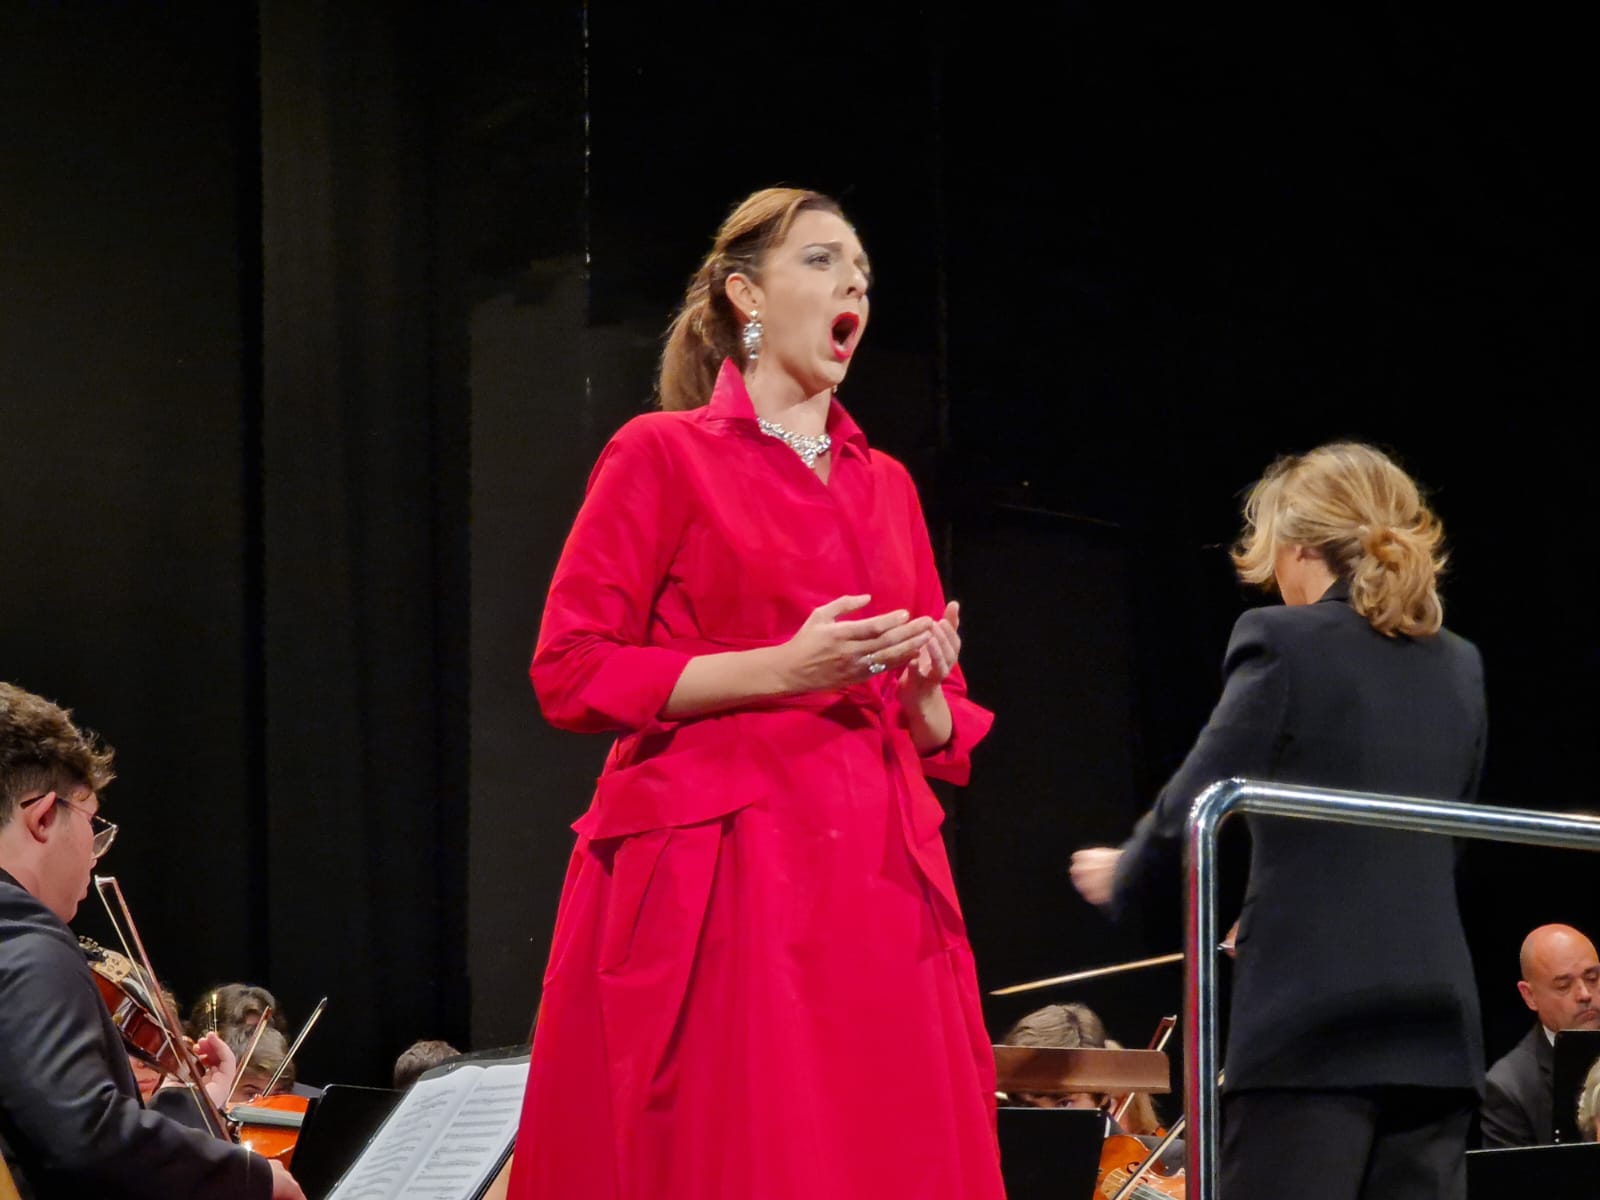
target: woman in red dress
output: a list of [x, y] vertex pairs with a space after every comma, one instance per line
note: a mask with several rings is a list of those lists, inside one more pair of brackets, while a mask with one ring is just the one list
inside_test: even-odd
[[833, 396], [867, 325], [869, 268], [856, 234], [831, 200], [810, 191], [765, 189], [730, 214], [672, 326], [660, 371], [661, 411], [630, 420], [604, 448], [552, 582], [530, 675], [548, 720], [571, 731], [619, 731], [588, 812], [579, 820], [547, 969], [510, 1195], [545, 1200], [986, 1200], [1003, 1196], [993, 1124], [994, 1072], [969, 949], [939, 829], [943, 814], [924, 777], [962, 782], [992, 716], [964, 696], [956, 604], [945, 602], [914, 486], [901, 464], [874, 449]]

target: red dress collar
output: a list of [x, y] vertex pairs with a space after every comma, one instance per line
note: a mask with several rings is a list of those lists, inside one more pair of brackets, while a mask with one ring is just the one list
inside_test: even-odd
[[[713, 419], [748, 421], [754, 425], [756, 415], [741, 373], [733, 359], [728, 357], [722, 364], [708, 406], [708, 416]], [[864, 458], [868, 455], [868, 443], [863, 432], [836, 398], [831, 400], [826, 430], [837, 448], [849, 447]]]

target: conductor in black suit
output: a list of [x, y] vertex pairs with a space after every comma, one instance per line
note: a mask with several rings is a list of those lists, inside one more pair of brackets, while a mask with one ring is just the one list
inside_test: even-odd
[[1592, 942], [1577, 930], [1565, 925], [1544, 925], [1529, 933], [1521, 946], [1519, 994], [1539, 1018], [1523, 1039], [1489, 1069], [1481, 1114], [1483, 1145], [1492, 1148], [1549, 1144], [1553, 1139], [1553, 1041], [1560, 1029], [1600, 1029], [1600, 959]]
[[[1224, 1087], [1221, 1195], [1227, 1200], [1283, 1196], [1383, 1200], [1465, 1196], [1464, 1148], [1484, 1074], [1476, 988], [1455, 894], [1455, 847], [1448, 839], [1352, 825], [1250, 816], [1251, 866], [1238, 932]], [[1444, 629], [1437, 585], [1443, 531], [1412, 480], [1386, 456], [1369, 446], [1342, 442], [1276, 462], [1250, 492], [1234, 561], [1242, 580], [1278, 589], [1284, 605], [1248, 610], [1237, 621], [1225, 657], [1223, 694], [1193, 749], [1123, 848], [1082, 850], [1074, 857], [1073, 878], [1087, 898], [1118, 910], [1178, 891], [1188, 808], [1205, 786], [1232, 776], [1352, 790], [1470, 801], [1477, 793], [1486, 733], [1482, 667], [1476, 647]]]

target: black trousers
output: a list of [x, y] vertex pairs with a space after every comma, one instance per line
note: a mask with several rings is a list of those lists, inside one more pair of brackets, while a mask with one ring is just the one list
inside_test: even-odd
[[1227, 1094], [1223, 1101], [1219, 1200], [1366, 1200], [1464, 1200], [1466, 1193], [1465, 1151], [1469, 1124], [1478, 1098], [1470, 1091], [1423, 1088], [1382, 1087], [1352, 1091], [1262, 1090]]

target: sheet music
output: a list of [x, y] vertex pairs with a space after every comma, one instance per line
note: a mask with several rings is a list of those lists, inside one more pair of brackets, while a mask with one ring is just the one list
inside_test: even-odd
[[329, 1195], [328, 1200], [468, 1200], [488, 1184], [515, 1136], [528, 1070], [526, 1061], [483, 1066], [467, 1063], [446, 1074], [416, 1082], [352, 1168]]

